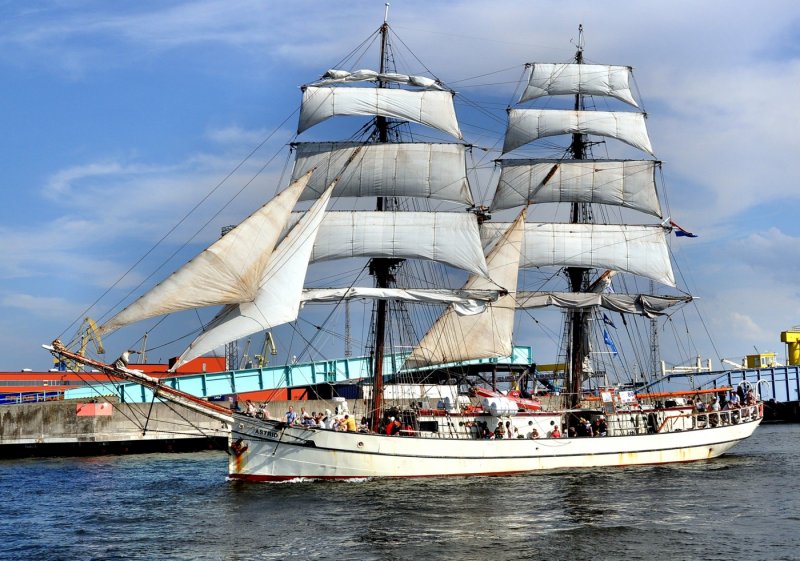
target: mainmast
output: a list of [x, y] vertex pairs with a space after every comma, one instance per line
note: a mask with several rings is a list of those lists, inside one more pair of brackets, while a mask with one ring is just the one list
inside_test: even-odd
[[[588, 334], [588, 325], [590, 313], [582, 309], [568, 311], [569, 338], [568, 349], [567, 398], [569, 407], [575, 407], [580, 403], [584, 369], [584, 363], [589, 353]], [[566, 272], [569, 282], [569, 288], [571, 292], [580, 292], [585, 291], [588, 285], [588, 269], [577, 267], [567, 267]], [[569, 148], [572, 158], [576, 160], [586, 159], [586, 152], [587, 146], [586, 135], [581, 133], [574, 133]], [[590, 215], [588, 203], [573, 202], [571, 206], [570, 222], [576, 224], [588, 222]], [[583, 64], [583, 27], [579, 25], [579, 36], [575, 58], [576, 64]], [[583, 97], [580, 92], [575, 95], [574, 111], [579, 111], [584, 108]]]
[[[372, 431], [378, 431], [382, 414], [383, 372], [387, 308], [388, 302], [384, 299], [377, 300], [375, 332], [373, 395], [371, 422]], [[370, 264], [370, 274], [374, 277], [376, 286], [380, 288], [387, 288], [393, 280], [393, 268], [397, 265], [397, 260], [381, 258], [373, 258]], [[382, 74], [386, 71], [388, 51], [388, 13], [389, 3], [386, 4], [384, 21], [380, 29], [381, 41], [379, 73]], [[379, 143], [385, 143], [389, 142], [387, 117], [377, 115], [376, 122]], [[387, 201], [385, 197], [377, 197], [377, 210], [382, 211], [386, 210]], [[379, 79], [379, 87], [383, 88], [387, 86], [385, 82]]]

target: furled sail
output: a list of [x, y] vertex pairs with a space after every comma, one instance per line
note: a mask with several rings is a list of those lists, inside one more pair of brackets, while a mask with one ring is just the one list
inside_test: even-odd
[[339, 69], [330, 69], [323, 75], [321, 79], [310, 85], [317, 86], [321, 86], [339, 83], [346, 83], [368, 81], [377, 81], [397, 83], [406, 85], [432, 89], [443, 90], [442, 86], [436, 80], [427, 77], [390, 72], [379, 73], [373, 70], [363, 69], [352, 72]]
[[544, 96], [561, 95], [595, 95], [610, 96], [629, 104], [638, 107], [631, 93], [630, 86], [631, 68], [624, 66], [567, 63], [563, 64], [536, 63], [531, 65], [531, 71], [528, 84], [520, 99], [520, 103]]
[[615, 138], [652, 155], [653, 151], [645, 125], [645, 119], [643, 113], [623, 112], [556, 110], [524, 109], [509, 109], [509, 120], [503, 150], [506, 153], [535, 140], [545, 137], [564, 134], [591, 134]]
[[310, 178], [312, 172], [308, 172], [217, 241], [162, 282], [100, 327], [100, 334], [107, 334], [123, 326], [146, 319], [179, 311], [217, 305], [238, 303], [254, 299], [269, 264], [271, 254], [287, 224], [291, 211]]
[[515, 294], [516, 304], [517, 309], [536, 308], [550, 306], [573, 309], [588, 308], [598, 306], [616, 312], [642, 315], [651, 318], [661, 315], [671, 306], [691, 301], [692, 296], [661, 296], [638, 294], [585, 293], [561, 292], [521, 292]]
[[[669, 286], [675, 286], [674, 276], [669, 255], [665, 228], [658, 225], [613, 225], [579, 224], [526, 223], [520, 267], [525, 268], [548, 266], [598, 268], [622, 271], [642, 276]], [[481, 236], [485, 247], [489, 247], [503, 235], [509, 223], [497, 223], [487, 222], [481, 225]]]
[[496, 301], [500, 296], [500, 290], [470, 290], [395, 288], [367, 287], [350, 287], [348, 288], [312, 288], [303, 290], [302, 299], [303, 303], [310, 302], [336, 302], [353, 299], [376, 299], [399, 300], [411, 302], [442, 304], [451, 304], [458, 315], [471, 315], [484, 312], [487, 303]]
[[[503, 295], [494, 303], [488, 304], [485, 312], [476, 315], [458, 316], [452, 306], [448, 307], [409, 355], [404, 364], [404, 368], [413, 368], [434, 364], [442, 364], [482, 358], [509, 356], [512, 351], [512, 339], [514, 319], [514, 299], [511, 293]], [[512, 291], [516, 287], [521, 253], [520, 248], [524, 231], [525, 209], [515, 221], [503, 231], [499, 241], [490, 251], [486, 258], [492, 280], [471, 275], [464, 286], [464, 290], [502, 288]]]
[[336, 211], [326, 213], [317, 238], [311, 258], [312, 262], [355, 257], [410, 258], [438, 261], [484, 277], [488, 275], [477, 222], [474, 214], [446, 212], [416, 212]]
[[[459, 144], [425, 143], [411, 143], [365, 144], [354, 142], [295, 143], [296, 155], [293, 179], [300, 177], [311, 169], [318, 168], [301, 196], [301, 200], [316, 199], [337, 175], [341, 174], [333, 197], [363, 197], [372, 196], [429, 198], [463, 203], [470, 206], [473, 201], [466, 174], [466, 146]], [[343, 165], [355, 148], [361, 146], [362, 150], [358, 157], [358, 165], [350, 166], [342, 172]]]
[[429, 90], [412, 91], [400, 89], [347, 87], [320, 87], [308, 86], [304, 88], [298, 131], [298, 134], [319, 123], [333, 116], [381, 116], [410, 121], [438, 129], [459, 139], [462, 138], [456, 117], [453, 102], [453, 93], [445, 91]]
[[302, 290], [311, 252], [323, 217], [335, 185], [333, 182], [325, 192], [281, 241], [270, 257], [254, 296], [234, 304], [228, 304], [213, 318], [203, 333], [196, 338], [178, 359], [171, 370], [187, 362], [227, 343], [260, 331], [264, 331], [296, 319], [300, 308]]
[[595, 203], [621, 206], [662, 217], [661, 209], [656, 190], [655, 171], [658, 162], [651, 160], [512, 160], [501, 160], [501, 172], [491, 209], [500, 210], [529, 204], [562, 202]]

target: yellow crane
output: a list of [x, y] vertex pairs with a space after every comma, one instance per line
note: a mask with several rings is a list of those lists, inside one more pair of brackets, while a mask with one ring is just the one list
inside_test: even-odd
[[[97, 354], [105, 354], [105, 350], [102, 341], [98, 328], [94, 320], [88, 316], [85, 317], [73, 339], [73, 344], [78, 343], [79, 347], [77, 353], [84, 357], [90, 342], [93, 344], [94, 349]], [[75, 372], [81, 371], [82, 366], [74, 361], [67, 361], [65, 365], [68, 370]]]
[[790, 330], [788, 330], [781, 333], [781, 341], [787, 344], [788, 352], [788, 365], [800, 365], [800, 326], [795, 326]]
[[277, 350], [271, 331], [266, 331], [265, 336], [264, 343], [260, 354], [255, 354], [256, 364], [258, 368], [262, 368], [267, 365], [269, 360], [268, 353], [273, 356], [277, 355]]

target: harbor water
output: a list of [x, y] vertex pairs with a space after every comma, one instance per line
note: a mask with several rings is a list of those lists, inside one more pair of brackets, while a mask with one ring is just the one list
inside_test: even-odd
[[225, 453], [218, 452], [14, 460], [0, 461], [0, 559], [17, 560], [287, 560], [420, 560], [437, 559], [478, 560], [726, 560], [735, 559], [792, 560], [800, 558], [800, 424], [761, 426], [753, 437], [714, 461], [665, 466], [561, 471], [509, 477], [260, 484], [227, 481]]

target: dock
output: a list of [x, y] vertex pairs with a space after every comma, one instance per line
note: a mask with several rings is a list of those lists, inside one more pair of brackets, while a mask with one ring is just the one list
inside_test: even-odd
[[[206, 450], [227, 450], [229, 431], [224, 424], [202, 414], [159, 401], [148, 403], [123, 403], [113, 396], [89, 400], [64, 400], [0, 406], [0, 460], [27, 457], [84, 456], [162, 452], [192, 452]], [[272, 401], [265, 407], [273, 417], [282, 418], [291, 404], [297, 412], [304, 408], [310, 412], [322, 408], [330, 407], [330, 403], [310, 400]], [[357, 405], [357, 400], [346, 400], [351, 412]]]
[[210, 449], [226, 450], [228, 431], [221, 423], [191, 411], [177, 410], [169, 404], [161, 403], [144, 404], [138, 403], [121, 403], [113, 398], [99, 400], [64, 400], [1, 406], [0, 411], [0, 459], [36, 456], [74, 456], [172, 451], [196, 451]]

